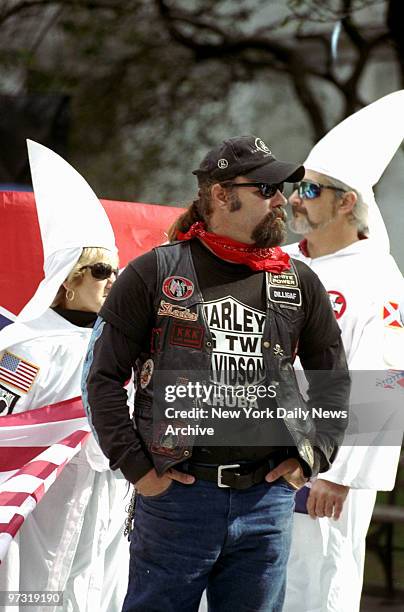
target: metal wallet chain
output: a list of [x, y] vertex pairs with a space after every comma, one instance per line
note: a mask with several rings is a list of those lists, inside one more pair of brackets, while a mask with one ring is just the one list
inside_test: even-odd
[[134, 526], [135, 515], [136, 505], [136, 499], [137, 495], [136, 493], [136, 489], [134, 489], [129, 503], [126, 507], [127, 516], [124, 525], [124, 536], [130, 540], [130, 535], [133, 530]]

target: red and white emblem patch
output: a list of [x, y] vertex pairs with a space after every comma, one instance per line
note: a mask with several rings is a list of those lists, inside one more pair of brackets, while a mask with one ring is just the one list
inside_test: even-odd
[[194, 286], [193, 282], [188, 279], [184, 277], [174, 276], [170, 276], [164, 280], [162, 290], [165, 296], [171, 299], [178, 300], [184, 300], [192, 296], [194, 292]]
[[395, 302], [385, 302], [383, 309], [383, 318], [385, 326], [389, 327], [400, 328], [404, 327], [402, 320], [401, 320], [399, 304]]
[[336, 319], [340, 319], [345, 312], [347, 305], [346, 300], [342, 293], [338, 291], [334, 290], [330, 290], [328, 293], [330, 299], [331, 305], [335, 315]]
[[144, 363], [141, 370], [140, 377], [140, 385], [142, 389], [145, 389], [148, 385], [149, 384], [153, 374], [154, 368], [154, 363], [152, 359], [147, 359]]

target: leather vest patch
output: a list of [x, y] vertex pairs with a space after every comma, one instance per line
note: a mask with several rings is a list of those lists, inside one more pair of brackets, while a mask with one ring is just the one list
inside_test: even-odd
[[277, 287], [269, 286], [269, 290], [268, 295], [270, 301], [277, 303], [297, 306], [301, 306], [302, 302], [301, 290], [299, 288], [281, 287]]
[[284, 272], [279, 274], [275, 274], [271, 272], [269, 275], [269, 284], [273, 286], [294, 287], [298, 287], [298, 282], [296, 274], [292, 272]]
[[171, 345], [200, 349], [202, 346], [204, 335], [204, 327], [199, 325], [192, 325], [190, 324], [173, 322], [171, 327], [170, 340]]

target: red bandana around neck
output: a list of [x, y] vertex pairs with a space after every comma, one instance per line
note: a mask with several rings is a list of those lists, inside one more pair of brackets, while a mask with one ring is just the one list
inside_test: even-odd
[[263, 248], [258, 248], [251, 245], [236, 241], [227, 237], [208, 232], [204, 223], [199, 221], [192, 225], [186, 233], [177, 232], [177, 240], [189, 240], [195, 237], [199, 239], [218, 257], [224, 260], [239, 264], [243, 264], [255, 271], [269, 271], [275, 273], [280, 273], [290, 268], [290, 256], [279, 247]]

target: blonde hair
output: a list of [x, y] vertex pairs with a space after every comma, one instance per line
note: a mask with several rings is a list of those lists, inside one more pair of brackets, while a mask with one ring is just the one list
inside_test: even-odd
[[[68, 275], [64, 282], [76, 287], [80, 285], [85, 273], [83, 266], [91, 265], [98, 262], [110, 263], [114, 268], [118, 268], [119, 264], [118, 253], [99, 247], [84, 247], [80, 256], [80, 257]], [[57, 293], [50, 307], [61, 307], [65, 306], [66, 292], [67, 291], [63, 283], [59, 288]]]

